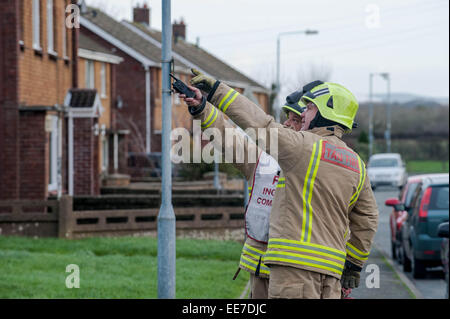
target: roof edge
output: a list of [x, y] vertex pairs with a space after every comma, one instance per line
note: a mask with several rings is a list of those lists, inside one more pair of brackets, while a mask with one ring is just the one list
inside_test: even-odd
[[82, 58], [104, 62], [114, 64], [119, 64], [125, 60], [121, 57], [101, 52], [87, 49], [79, 48], [78, 52], [78, 56]]
[[81, 15], [80, 20], [81, 25], [97, 35], [115, 46], [135, 59], [140, 62], [145, 66], [150, 66], [161, 67], [161, 64], [157, 62], [151, 60], [146, 57], [118, 39], [113, 36], [98, 26], [94, 23], [82, 16]]

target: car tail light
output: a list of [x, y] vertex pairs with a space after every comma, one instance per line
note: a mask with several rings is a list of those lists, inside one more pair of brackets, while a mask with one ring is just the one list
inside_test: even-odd
[[424, 254], [429, 255], [434, 255], [435, 253], [435, 251], [431, 250], [426, 250], [425, 249]]
[[427, 188], [424, 194], [420, 205], [419, 214], [419, 218], [421, 218], [426, 219], [428, 215], [428, 208], [430, 201], [432, 190], [432, 188], [430, 187], [428, 188]]

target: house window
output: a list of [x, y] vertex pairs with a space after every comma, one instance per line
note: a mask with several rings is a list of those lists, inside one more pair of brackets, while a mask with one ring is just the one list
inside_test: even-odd
[[108, 157], [109, 152], [108, 141], [107, 137], [103, 136], [102, 141], [102, 172], [107, 172], [109, 164]]
[[55, 54], [55, 50], [54, 49], [55, 45], [54, 40], [54, 15], [53, 4], [53, 0], [47, 0], [47, 14], [46, 12], [47, 18], [47, 45], [48, 53], [51, 54]]
[[58, 156], [57, 152], [58, 148], [58, 118], [55, 116], [51, 116], [51, 128], [49, 140], [49, 180], [48, 191], [56, 191], [57, 189], [58, 160]]
[[40, 0], [32, 0], [33, 2], [32, 1], [33, 7], [32, 5], [33, 12], [32, 16], [33, 32], [33, 48], [36, 50], [42, 50], [41, 45], [41, 40], [40, 31], [41, 33], [40, 26]]
[[94, 61], [90, 60], [86, 60], [86, 65], [85, 80], [86, 88], [93, 89], [95, 88], [95, 78], [94, 65]]
[[68, 37], [68, 32], [70, 29], [66, 27], [66, 22], [67, 16], [66, 12], [67, 4], [67, 0], [64, 0], [64, 4], [63, 11], [64, 11], [63, 16], [64, 17], [62, 23], [62, 43], [63, 57], [67, 59], [68, 59], [68, 50], [69, 52], [68, 45], [69, 44]]
[[107, 87], [106, 81], [106, 63], [102, 63], [101, 66], [101, 96], [102, 98], [106, 98], [107, 97], [106, 92], [106, 85]]

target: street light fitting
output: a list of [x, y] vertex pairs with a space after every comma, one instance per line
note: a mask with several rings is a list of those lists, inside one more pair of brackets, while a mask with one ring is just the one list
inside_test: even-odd
[[390, 75], [390, 74], [386, 72], [384, 73], [379, 73], [380, 76], [384, 78], [382, 79], [388, 80]]
[[317, 30], [306, 30], [305, 33], [307, 35], [314, 35], [319, 33], [319, 31]]
[[[276, 96], [278, 100], [279, 99], [280, 87], [280, 54], [281, 38], [282, 36], [298, 34], [312, 35], [316, 35], [320, 32], [318, 30], [314, 30], [306, 29], [307, 30], [302, 30], [285, 32], [279, 33], [277, 39], [277, 58], [276, 71], [277, 75], [276, 90]], [[276, 119], [278, 122], [280, 117], [279, 113], [280, 109], [276, 114]], [[276, 99], [274, 99], [274, 103], [275, 101]]]

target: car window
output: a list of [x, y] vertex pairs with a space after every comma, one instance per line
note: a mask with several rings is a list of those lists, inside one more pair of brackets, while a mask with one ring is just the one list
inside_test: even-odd
[[375, 159], [370, 161], [369, 163], [369, 167], [398, 167], [400, 166], [398, 160], [394, 158], [385, 158], [383, 159]]
[[[418, 205], [419, 201], [421, 197], [420, 195], [421, 193], [421, 187], [416, 187], [415, 191], [413, 193], [411, 201], [410, 206], [411, 209], [415, 209]], [[420, 185], [419, 183], [418, 186]]]
[[409, 184], [405, 198], [404, 205], [405, 203], [405, 207], [410, 207], [411, 201], [419, 183], [412, 183], [410, 184]]
[[449, 187], [447, 186], [440, 186], [436, 187], [432, 187], [432, 191], [430, 200], [429, 209], [431, 210], [436, 209], [434, 210], [449, 209]]

